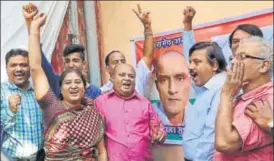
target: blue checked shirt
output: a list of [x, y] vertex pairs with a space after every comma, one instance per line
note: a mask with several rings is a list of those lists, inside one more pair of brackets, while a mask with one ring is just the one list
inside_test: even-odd
[[[26, 92], [23, 91], [10, 81], [8, 81], [1, 84], [1, 150], [5, 151], [8, 156], [20, 158], [23, 157], [27, 157], [35, 153], [43, 147], [43, 133], [42, 116], [42, 112], [34, 96], [33, 87], [29, 86]], [[8, 99], [10, 96], [18, 94], [21, 96], [21, 103], [18, 107], [17, 113], [12, 113], [9, 107]]]

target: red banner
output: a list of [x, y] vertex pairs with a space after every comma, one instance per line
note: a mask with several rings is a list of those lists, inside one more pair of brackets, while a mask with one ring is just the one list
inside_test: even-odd
[[[273, 9], [271, 11], [262, 11], [261, 13], [255, 12], [257, 13], [252, 13], [235, 18], [230, 18], [230, 20], [224, 19], [222, 21], [218, 21], [214, 23], [206, 24], [200, 26], [195, 28], [194, 31], [195, 41], [210, 41], [214, 37], [231, 33], [239, 24], [246, 24], [244, 23], [253, 24], [262, 27], [273, 25]], [[182, 32], [178, 30], [178, 31], [162, 33], [158, 34], [159, 36], [156, 35], [154, 38], [154, 58], [157, 58], [161, 54], [168, 50], [175, 50], [179, 52], [183, 51], [183, 44], [181, 36], [182, 36]], [[140, 60], [143, 55], [143, 45], [144, 41], [143, 37], [138, 39], [140, 40], [135, 39], [135, 52], [136, 64]], [[272, 27], [272, 32], [269, 33], [272, 39], [273, 41], [273, 26]]]

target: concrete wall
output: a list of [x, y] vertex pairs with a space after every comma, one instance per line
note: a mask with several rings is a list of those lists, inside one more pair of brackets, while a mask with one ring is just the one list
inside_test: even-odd
[[[135, 36], [142, 36], [143, 32], [143, 27], [140, 21], [132, 11], [132, 7], [137, 9], [137, 4], [141, 5], [143, 11], [147, 10], [151, 12], [152, 24], [154, 33], [177, 29], [182, 27], [182, 15], [183, 9], [187, 6], [193, 6], [196, 10], [196, 15], [194, 21], [194, 25], [218, 20], [224, 18], [235, 16], [263, 9], [273, 7], [273, 2], [269, 1], [222, 1], [214, 2], [204, 1], [206, 2], [198, 1], [199, 2], [191, 1], [174, 1], [172, 2], [158, 1], [100, 1], [100, 18], [102, 37], [101, 35], [102, 47], [101, 57], [104, 58], [112, 49], [117, 49], [123, 52], [126, 56], [128, 63], [132, 63], [131, 49], [130, 40]], [[109, 78], [106, 74], [102, 73], [103, 82]]]

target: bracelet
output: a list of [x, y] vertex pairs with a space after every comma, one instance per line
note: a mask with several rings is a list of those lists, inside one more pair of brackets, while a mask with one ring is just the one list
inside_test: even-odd
[[153, 33], [151, 32], [144, 32], [144, 35], [147, 36], [151, 35], [152, 37]]

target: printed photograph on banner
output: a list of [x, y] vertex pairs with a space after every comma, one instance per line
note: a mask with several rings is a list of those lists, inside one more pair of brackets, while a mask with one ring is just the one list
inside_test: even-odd
[[[212, 22], [211, 24], [201, 25], [194, 27], [193, 33], [196, 42], [205, 41], [212, 41], [217, 42], [224, 52], [226, 61], [229, 62], [229, 58], [231, 54], [231, 50], [229, 46], [229, 42], [228, 38], [231, 32], [240, 24], [255, 24], [261, 28], [264, 34], [264, 38], [273, 42], [273, 13], [266, 12], [260, 15], [254, 15], [242, 17], [242, 18], [232, 19], [226, 22], [221, 21]], [[168, 109], [164, 107], [163, 102], [160, 98], [160, 92], [157, 88], [155, 83], [156, 77], [155, 70], [147, 77], [147, 85], [145, 91], [145, 97], [149, 99], [155, 108], [156, 111], [165, 125], [165, 129], [167, 133], [167, 138], [164, 144], [176, 144], [181, 145], [182, 143], [183, 124], [180, 126], [175, 126], [170, 123], [170, 119], [166, 113]], [[182, 54], [188, 61], [188, 54], [187, 50], [188, 49], [184, 50], [184, 45], [186, 46], [187, 42], [183, 42], [182, 28], [176, 30], [163, 32], [154, 35], [154, 63], [158, 59], [160, 55], [169, 51], [175, 51]], [[141, 59], [143, 54], [144, 37], [138, 37], [133, 41], [134, 45], [133, 51], [133, 56], [137, 63]], [[184, 110], [194, 104], [196, 99], [196, 93], [192, 85], [189, 91], [185, 91], [184, 96], [188, 96], [188, 103], [185, 107], [181, 107], [181, 112], [184, 113]]]

